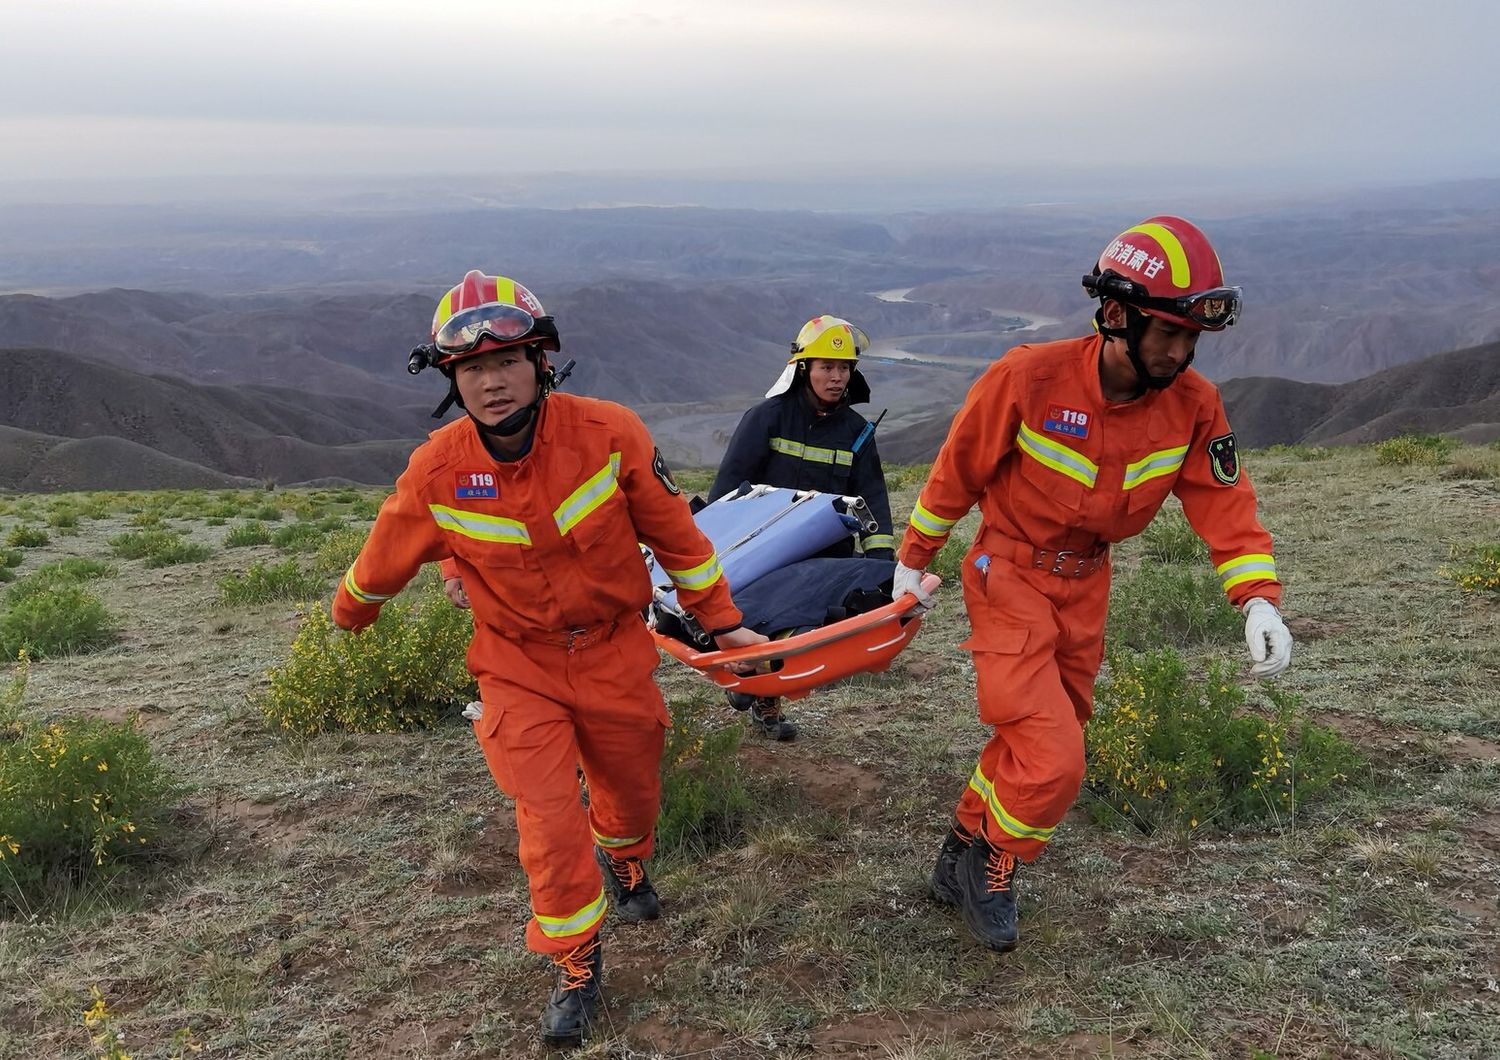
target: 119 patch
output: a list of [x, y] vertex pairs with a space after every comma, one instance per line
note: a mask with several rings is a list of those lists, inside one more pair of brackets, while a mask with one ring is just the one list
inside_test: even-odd
[[1087, 438], [1089, 433], [1090, 416], [1088, 412], [1057, 405], [1050, 405], [1043, 423], [1045, 431], [1082, 439]]
[[1214, 478], [1222, 484], [1231, 486], [1237, 483], [1240, 477], [1241, 470], [1234, 432], [1210, 439], [1207, 445], [1208, 453]]
[[498, 499], [498, 489], [495, 473], [487, 471], [478, 470], [476, 471], [460, 471], [456, 473], [455, 498], [460, 500], [477, 499]]

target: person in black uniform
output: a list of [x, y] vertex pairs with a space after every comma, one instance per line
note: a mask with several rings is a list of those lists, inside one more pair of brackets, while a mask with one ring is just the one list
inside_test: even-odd
[[[867, 420], [851, 407], [870, 401], [870, 387], [856, 366], [859, 355], [869, 348], [868, 335], [845, 320], [824, 314], [805, 323], [792, 346], [787, 368], [767, 393], [767, 399], [747, 411], [736, 428], [709, 494], [710, 503], [747, 482], [863, 497], [878, 525], [875, 531], [860, 538], [859, 545], [867, 559], [894, 559], [894, 542], [887, 489], [874, 435]], [[792, 740], [798, 728], [785, 718], [776, 699], [728, 693], [732, 707], [746, 711], [755, 730], [776, 740]], [[829, 551], [824, 555], [855, 555], [853, 538]]]

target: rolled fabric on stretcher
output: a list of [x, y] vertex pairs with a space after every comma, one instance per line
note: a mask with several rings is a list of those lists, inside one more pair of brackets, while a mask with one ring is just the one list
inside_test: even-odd
[[[750, 648], [717, 651], [677, 603], [669, 577], [648, 557], [655, 593], [652, 609], [652, 632], [658, 646], [723, 688], [752, 695], [796, 699], [821, 686], [856, 673], [884, 671], [921, 627], [921, 617], [912, 614], [917, 600], [908, 595], [885, 605], [821, 627]], [[862, 499], [762, 486], [748, 486], [701, 509], [694, 519], [714, 544], [732, 589], [748, 587], [764, 575], [813, 556], [840, 540], [875, 528]], [[666, 634], [660, 624], [682, 629], [695, 644]], [[930, 592], [942, 583], [935, 575], [926, 575], [923, 585]], [[729, 667], [755, 665], [756, 673], [740, 674]]]
[[[714, 544], [722, 568], [731, 587], [747, 585], [771, 571], [814, 555], [833, 544], [860, 532], [873, 532], [876, 526], [861, 498], [759, 485], [744, 487], [711, 503], [695, 514], [694, 521]], [[658, 605], [680, 614], [676, 591], [669, 577], [651, 557], [647, 558]]]

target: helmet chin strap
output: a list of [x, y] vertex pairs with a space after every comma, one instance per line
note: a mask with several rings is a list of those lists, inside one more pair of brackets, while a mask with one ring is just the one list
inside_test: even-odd
[[1105, 324], [1102, 304], [1095, 316], [1097, 331], [1109, 338], [1122, 339], [1126, 345], [1127, 356], [1137, 377], [1137, 391], [1134, 397], [1140, 397], [1149, 390], [1165, 390], [1192, 364], [1194, 353], [1189, 354], [1175, 372], [1168, 376], [1155, 376], [1148, 371], [1140, 355], [1140, 342], [1149, 325], [1149, 317], [1127, 303], [1121, 303], [1127, 315], [1125, 328], [1113, 328]]

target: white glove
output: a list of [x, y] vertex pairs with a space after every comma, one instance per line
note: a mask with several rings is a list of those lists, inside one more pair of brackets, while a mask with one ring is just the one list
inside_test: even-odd
[[481, 719], [483, 712], [483, 703], [480, 701], [474, 701], [465, 706], [462, 711], [462, 715], [466, 720], [477, 721]]
[[935, 598], [921, 587], [924, 571], [910, 568], [898, 561], [895, 570], [892, 593], [893, 601], [905, 594], [911, 594], [916, 598], [918, 606], [913, 610], [916, 615], [924, 613], [935, 605]]
[[1293, 639], [1277, 608], [1264, 598], [1253, 598], [1244, 605], [1243, 612], [1246, 618], [1245, 637], [1253, 664], [1249, 673], [1258, 678], [1272, 677], [1284, 671], [1290, 664]]

